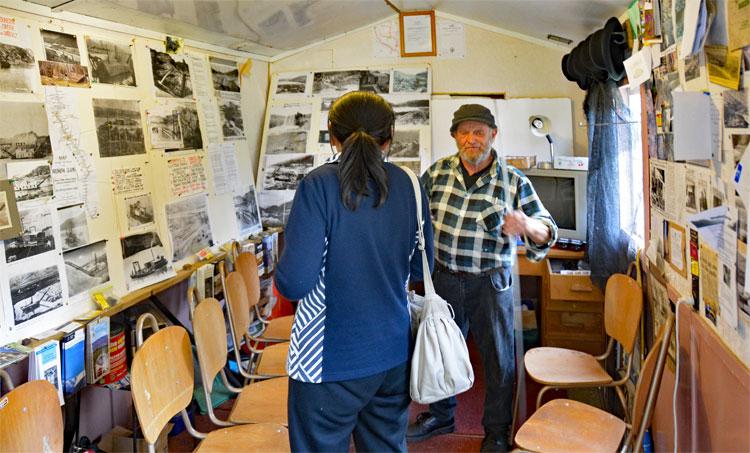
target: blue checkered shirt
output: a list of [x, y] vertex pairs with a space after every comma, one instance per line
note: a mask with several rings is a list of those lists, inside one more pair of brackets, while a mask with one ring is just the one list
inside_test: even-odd
[[[429, 198], [433, 222], [436, 259], [439, 263], [451, 270], [476, 274], [499, 268], [512, 266], [511, 245], [509, 237], [501, 232], [505, 208], [502, 171], [496, 152], [492, 149], [493, 161], [489, 170], [478, 179], [474, 185], [467, 190], [464, 183], [459, 154], [439, 159], [422, 175], [421, 180]], [[507, 164], [508, 176], [513, 209], [521, 209], [527, 216], [537, 219], [549, 227], [551, 238], [546, 244], [539, 245], [524, 237], [527, 258], [535, 262], [543, 259], [557, 239], [557, 225], [542, 204], [528, 178], [519, 170]]]

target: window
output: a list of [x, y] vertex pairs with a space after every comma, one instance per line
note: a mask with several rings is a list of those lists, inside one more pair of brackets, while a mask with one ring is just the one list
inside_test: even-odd
[[623, 99], [630, 111], [631, 140], [629, 149], [620, 150], [618, 162], [620, 171], [619, 185], [620, 193], [620, 228], [630, 235], [634, 245], [638, 248], [643, 248], [645, 243], [644, 195], [643, 188], [643, 158], [641, 134], [641, 104], [640, 87], [633, 88], [623, 87], [621, 91]]

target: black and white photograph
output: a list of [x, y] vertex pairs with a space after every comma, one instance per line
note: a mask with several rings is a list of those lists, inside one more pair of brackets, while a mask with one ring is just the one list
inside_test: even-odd
[[419, 158], [420, 146], [420, 130], [395, 130], [391, 145], [390, 147], [389, 158]]
[[96, 38], [86, 37], [86, 41], [91, 71], [91, 80], [95, 83], [134, 87], [136, 84], [131, 45], [123, 43], [117, 43]]
[[9, 180], [0, 180], [0, 241], [17, 237], [22, 231], [18, 209], [16, 204], [15, 195]]
[[98, 286], [108, 282], [110, 280], [106, 250], [106, 241], [100, 241], [82, 247], [63, 252], [63, 260], [65, 264], [68, 288], [68, 292], [70, 297], [86, 292]]
[[364, 91], [368, 91], [381, 94], [389, 92], [390, 84], [390, 70], [367, 70], [360, 72], [360, 83], [359, 90]]
[[51, 159], [52, 152], [46, 111], [43, 103], [25, 102], [0, 102], [0, 110], [4, 119], [0, 122], [0, 159]]
[[662, 37], [662, 49], [668, 49], [675, 44], [672, 7], [673, 0], [660, 0], [661, 23]]
[[28, 93], [32, 92], [34, 83], [33, 79], [36, 68], [34, 54], [32, 48], [26, 48], [5, 43], [0, 43], [0, 92], [15, 93]]
[[306, 93], [307, 89], [308, 73], [285, 73], [278, 76], [275, 94], [280, 95], [302, 95]]
[[686, 81], [690, 81], [700, 77], [700, 53], [692, 55], [685, 58], [684, 62], [685, 68], [684, 67], [685, 79]]
[[166, 204], [165, 208], [167, 225], [171, 239], [173, 257], [173, 261], [182, 260], [204, 249], [213, 245], [213, 240], [208, 211], [208, 198], [206, 194], [202, 194], [186, 198], [176, 200]]
[[39, 71], [42, 85], [58, 86], [80, 88], [90, 88], [90, 81], [88, 68], [79, 64], [71, 63], [66, 63], [47, 61], [39, 61]]
[[296, 190], [299, 181], [313, 169], [314, 165], [314, 155], [267, 155], [265, 159], [262, 190]]
[[247, 190], [240, 194], [234, 195], [233, 200], [237, 224], [240, 236], [244, 237], [262, 230], [262, 228], [255, 188], [251, 183]]
[[81, 204], [63, 208], [58, 210], [58, 218], [60, 226], [60, 238], [63, 252], [64, 251], [80, 247], [89, 243], [89, 234], [87, 220], [87, 213], [85, 207]]
[[167, 97], [184, 98], [192, 96], [193, 92], [188, 63], [184, 56], [172, 55], [152, 49], [150, 49], [153, 79], [157, 96], [162, 97]]
[[92, 99], [100, 157], [116, 157], [146, 153], [144, 141], [140, 107], [138, 100]]
[[229, 60], [213, 57], [209, 57], [209, 61], [214, 89], [219, 91], [232, 92], [240, 92], [239, 72], [236, 61]]
[[163, 280], [176, 274], [168, 262], [164, 248], [157, 232], [148, 232], [146, 233], [134, 234], [121, 238], [121, 244], [123, 260], [123, 268], [127, 290], [132, 291]]
[[727, 128], [749, 128], [750, 115], [748, 110], [747, 95], [746, 91], [737, 91], [727, 90], [722, 93], [724, 104], [724, 126]]
[[154, 209], [152, 199], [149, 193], [130, 196], [126, 196], [123, 200], [125, 217], [128, 231], [130, 231], [152, 225], [154, 222]]
[[41, 35], [43, 40], [46, 58], [49, 61], [64, 63], [81, 64], [80, 53], [75, 35], [47, 30], [41, 30]]
[[4, 241], [5, 257], [8, 263], [17, 261], [47, 252], [55, 249], [55, 240], [53, 229], [52, 213], [49, 207], [43, 204], [33, 204], [26, 206], [23, 205], [19, 207], [19, 215], [22, 230], [20, 236]]
[[32, 200], [50, 198], [53, 194], [53, 189], [50, 166], [46, 161], [11, 161], [6, 166], [7, 177], [12, 183], [16, 196], [17, 202]]
[[386, 99], [391, 103], [396, 117], [395, 122], [396, 127], [403, 126], [429, 126], [429, 99], [422, 99], [390, 97]]
[[179, 119], [179, 113], [170, 105], [157, 105], [152, 108], [147, 110], [147, 119], [149, 131], [150, 143], [151, 147], [157, 149], [167, 149], [165, 148], [179, 149], [183, 147], [182, 134]]
[[295, 191], [260, 191], [258, 203], [259, 201], [261, 219], [264, 227], [273, 227], [284, 226], [289, 216]]
[[734, 169], [741, 160], [743, 155], [746, 151], [750, 150], [750, 134], [730, 134], [730, 140], [733, 152], [733, 165], [732, 169]]
[[222, 93], [217, 99], [222, 123], [222, 134], [225, 139], [235, 139], [244, 138], [244, 124], [239, 96], [234, 96]]
[[404, 161], [392, 161], [393, 164], [403, 168], [408, 168], [417, 176], [421, 175], [421, 160], [406, 160]]
[[15, 326], [19, 325], [58, 308], [63, 305], [63, 294], [58, 265], [53, 265], [39, 269], [30, 269], [21, 264], [9, 270], [9, 281]]
[[313, 86], [312, 93], [315, 95], [330, 96], [337, 96], [352, 91], [358, 91], [360, 84], [360, 71], [334, 71], [330, 72], [316, 72], [313, 76]]
[[182, 147], [174, 149], [169, 147], [166, 151], [192, 150], [203, 149], [203, 144], [196, 102], [175, 102], [175, 111], [177, 112], [182, 136]]
[[428, 93], [428, 82], [429, 74], [428, 69], [424, 68], [418, 69], [393, 69], [393, 85], [391, 93]]
[[303, 153], [306, 151], [308, 132], [310, 129], [310, 125], [312, 113], [312, 108], [311, 104], [282, 104], [271, 107], [267, 132], [265, 154]]
[[663, 168], [652, 165], [651, 168], [651, 178], [650, 176], [651, 186], [650, 194], [651, 200], [651, 204], [661, 212], [665, 212], [665, 196], [664, 192], [665, 180], [665, 169]]

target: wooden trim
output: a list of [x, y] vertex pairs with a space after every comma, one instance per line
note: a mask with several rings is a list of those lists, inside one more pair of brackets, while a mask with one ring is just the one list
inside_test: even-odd
[[[426, 10], [424, 11], [420, 11], [400, 12], [399, 17], [400, 47], [401, 57], [437, 56], [436, 37], [435, 14], [434, 10]], [[429, 17], [430, 29], [429, 36], [431, 40], [431, 50], [422, 52], [407, 52], [407, 43], [405, 42], [404, 29], [405, 17], [419, 17], [424, 16]], [[425, 39], [425, 36], [420, 37]]]

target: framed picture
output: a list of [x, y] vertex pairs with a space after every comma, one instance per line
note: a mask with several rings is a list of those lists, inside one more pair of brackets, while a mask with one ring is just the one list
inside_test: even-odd
[[21, 234], [22, 228], [20, 221], [19, 212], [17, 208], [15, 193], [12, 185], [9, 180], [0, 180], [0, 240], [5, 240], [17, 237]]
[[667, 261], [674, 270], [685, 278], [687, 274], [687, 264], [685, 256], [686, 236], [685, 228], [669, 220], [667, 228]]
[[412, 12], [401, 12], [399, 15], [401, 56], [406, 57], [429, 56], [436, 56], [437, 52], [436, 47], [435, 15], [433, 11], [414, 11]]

